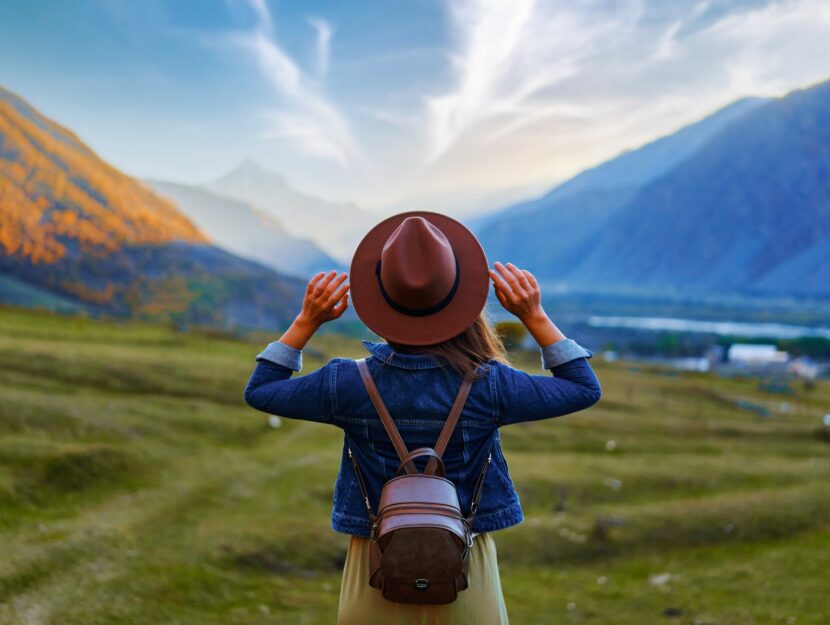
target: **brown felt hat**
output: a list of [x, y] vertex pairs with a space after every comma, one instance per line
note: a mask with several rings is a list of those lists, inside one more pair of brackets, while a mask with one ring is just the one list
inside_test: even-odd
[[411, 345], [427, 345], [437, 343], [457, 335], [472, 324], [484, 308], [489, 290], [489, 274], [486, 256], [476, 236], [461, 223], [445, 215], [427, 211], [412, 211], [398, 214], [381, 221], [368, 232], [359, 244], [352, 259], [349, 278], [351, 297], [356, 314], [374, 332], [389, 341]]

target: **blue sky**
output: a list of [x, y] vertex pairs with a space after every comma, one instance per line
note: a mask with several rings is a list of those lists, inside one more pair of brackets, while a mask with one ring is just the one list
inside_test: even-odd
[[261, 0], [5, 0], [0, 5], [0, 83], [75, 131], [108, 161], [133, 175], [195, 183], [209, 181], [249, 157], [286, 176], [296, 187], [327, 198], [350, 199], [367, 206], [397, 205], [425, 197], [462, 197], [511, 189], [538, 189], [697, 119], [743, 95], [773, 95], [830, 78], [830, 3], [826, 0], [574, 0], [569, 2], [532, 0], [287, 1]]

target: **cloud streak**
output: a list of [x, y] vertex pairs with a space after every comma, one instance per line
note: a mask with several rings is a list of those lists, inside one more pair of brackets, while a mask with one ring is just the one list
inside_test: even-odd
[[449, 150], [469, 131], [486, 122], [499, 121], [503, 127], [491, 136], [503, 136], [525, 123], [517, 119], [530, 111], [533, 118], [540, 119], [555, 112], [556, 107], [534, 105], [534, 100], [544, 90], [561, 83], [581, 70], [586, 60], [605, 48], [625, 42], [633, 33], [633, 26], [642, 12], [641, 2], [634, 0], [618, 2], [602, 11], [590, 11], [592, 3], [545, 3], [532, 0], [461, 0], [450, 5], [450, 22], [458, 48], [451, 56], [457, 79], [456, 87], [448, 93], [427, 98], [430, 143], [426, 162], [433, 162]]
[[[274, 34], [274, 19], [264, 0], [245, 0], [258, 18], [256, 27], [249, 32], [235, 34], [231, 40], [254, 57], [264, 77], [281, 98], [281, 107], [263, 114], [268, 126], [263, 136], [270, 139], [291, 141], [302, 153], [333, 160], [345, 167], [358, 158], [358, 150], [348, 122], [333, 103], [324, 95], [318, 83], [299, 66], [276, 41]], [[333, 30], [326, 21], [317, 19], [309, 21], [317, 33], [318, 75], [322, 79], [326, 74], [329, 62], [329, 44]]]
[[323, 78], [327, 75], [329, 67], [330, 47], [330, 42], [333, 35], [333, 28], [327, 21], [319, 18], [310, 18], [309, 23], [314, 29], [316, 33], [317, 71], [319, 76]]

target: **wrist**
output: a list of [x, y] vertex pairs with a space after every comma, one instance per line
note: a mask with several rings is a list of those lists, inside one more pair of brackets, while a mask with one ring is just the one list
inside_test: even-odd
[[550, 345], [565, 338], [563, 334], [543, 310], [542, 310], [522, 320], [528, 331], [540, 347]]
[[545, 311], [541, 308], [526, 315], [524, 315], [519, 318], [522, 323], [529, 329], [533, 327], [537, 327], [551, 323], [551, 321]]
[[298, 350], [302, 350], [318, 328], [318, 325], [299, 314], [279, 339], [279, 342], [283, 343]]
[[314, 333], [319, 328], [319, 324], [306, 317], [301, 313], [296, 316], [291, 325], [298, 330], [306, 332]]

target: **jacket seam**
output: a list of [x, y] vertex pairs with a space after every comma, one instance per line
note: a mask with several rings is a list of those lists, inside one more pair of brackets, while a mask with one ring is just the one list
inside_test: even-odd
[[330, 399], [332, 411], [332, 419], [334, 420], [339, 413], [339, 406], [337, 400], [337, 368], [339, 363], [335, 361], [332, 366], [329, 378], [330, 392]]
[[498, 397], [499, 393], [498, 382], [498, 372], [493, 372], [490, 383], [491, 387], [491, 399], [493, 414], [493, 421], [497, 428], [499, 426], [501, 421], [498, 404]]

